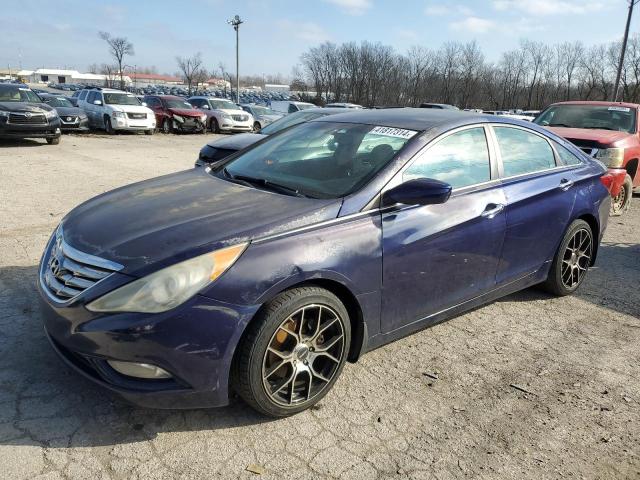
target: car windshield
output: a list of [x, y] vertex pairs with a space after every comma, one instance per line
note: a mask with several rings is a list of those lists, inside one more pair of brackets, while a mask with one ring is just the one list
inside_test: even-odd
[[131, 94], [121, 93], [104, 93], [104, 98], [105, 104], [122, 105], [141, 105], [141, 104], [137, 97]]
[[310, 122], [298, 126], [271, 138], [238, 156], [230, 162], [216, 170], [215, 174], [227, 180], [281, 192], [317, 198], [339, 198], [358, 190], [380, 171], [417, 132], [412, 130], [360, 124], [331, 122]]
[[550, 107], [534, 120], [533, 122], [542, 126], [587, 129], [601, 129], [619, 131], [634, 133], [636, 129], [636, 109], [631, 107], [599, 105], [559, 105]]
[[167, 108], [184, 109], [193, 109], [193, 106], [189, 103], [185, 101], [176, 99], [165, 99], [164, 101], [167, 107]]
[[268, 108], [260, 106], [252, 106], [250, 107], [256, 115], [275, 115], [278, 114], [274, 111]]
[[277, 120], [269, 125], [260, 130], [260, 133], [266, 135], [271, 135], [289, 127], [320, 117], [327, 115], [320, 109], [313, 110], [315, 111], [299, 112], [293, 113]]
[[61, 97], [51, 96], [52, 97], [47, 97], [43, 100], [52, 107], [73, 107], [73, 105], [70, 101], [65, 98]]
[[225, 100], [210, 100], [211, 105], [215, 109], [241, 109], [237, 105], [232, 102]]
[[12, 87], [14, 88], [0, 88], [0, 102], [17, 102], [40, 103], [42, 102], [39, 96], [34, 92], [27, 88], [23, 88], [19, 87], [18, 88]]

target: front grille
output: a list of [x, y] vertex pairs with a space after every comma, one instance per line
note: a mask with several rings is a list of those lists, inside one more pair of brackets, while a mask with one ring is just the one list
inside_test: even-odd
[[600, 147], [600, 145], [597, 141], [578, 139], [574, 139], [568, 138], [568, 140], [574, 144], [586, 154], [591, 157], [595, 157]]
[[591, 157], [595, 157], [598, 151], [598, 149], [597, 148], [585, 147], [579, 147], [584, 153]]
[[10, 113], [8, 123], [14, 124], [27, 125], [45, 125], [48, 123], [44, 114], [32, 113]]
[[147, 118], [147, 114], [145, 113], [135, 113], [127, 112], [127, 115], [129, 119], [145, 119]]
[[67, 244], [63, 239], [62, 228], [59, 226], [48, 246], [48, 250], [43, 258], [40, 271], [40, 278], [42, 285], [55, 300], [65, 302], [79, 295], [116, 271], [121, 270], [123, 266], [107, 260], [80, 252]]
[[248, 120], [248, 116], [246, 115], [235, 115], [235, 113], [232, 117], [234, 121], [246, 121]]
[[62, 123], [69, 124], [73, 124], [77, 122], [78, 118], [77, 116], [61, 116], [60, 118], [62, 122]]

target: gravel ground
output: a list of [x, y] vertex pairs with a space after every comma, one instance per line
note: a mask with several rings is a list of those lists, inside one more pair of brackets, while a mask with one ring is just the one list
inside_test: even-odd
[[315, 408], [291, 418], [273, 421], [261, 417], [239, 402], [223, 409], [172, 412], [139, 409], [120, 402], [71, 371], [58, 360], [43, 335], [34, 285], [38, 260], [48, 235], [66, 212], [85, 199], [121, 185], [190, 167], [206, 137], [201, 135], [183, 136], [65, 136], [58, 147], [32, 141], [0, 145], [0, 478], [12, 479], [253, 478], [259, 471], [264, 478], [495, 478], [500, 479], [583, 478], [640, 478], [640, 197], [627, 216], [611, 220], [597, 264], [576, 296], [556, 299], [531, 288], [365, 355], [358, 364], [348, 365], [333, 391]]

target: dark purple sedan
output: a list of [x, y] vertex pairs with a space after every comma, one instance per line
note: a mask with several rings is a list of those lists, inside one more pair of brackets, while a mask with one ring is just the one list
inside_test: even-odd
[[430, 109], [359, 110], [325, 117], [281, 131], [216, 165], [160, 177], [108, 192], [77, 207], [65, 217], [48, 242], [41, 262], [39, 283], [46, 330], [54, 348], [69, 365], [98, 384], [141, 406], [184, 408], [227, 405], [233, 392], [264, 414], [285, 417], [313, 406], [331, 389], [347, 361], [356, 361], [363, 353], [505, 295], [539, 283], [555, 295], [569, 295], [579, 287], [595, 260], [608, 217], [610, 198], [601, 178], [607, 169], [558, 136], [531, 123], [500, 117]]

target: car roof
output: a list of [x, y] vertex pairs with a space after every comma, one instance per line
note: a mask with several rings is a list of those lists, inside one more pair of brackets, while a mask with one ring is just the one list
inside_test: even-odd
[[563, 105], [582, 105], [605, 106], [619, 106], [624, 107], [637, 108], [640, 106], [639, 104], [624, 102], [595, 101], [566, 101], [562, 102], [557, 102], [550, 105], [550, 106]]
[[186, 100], [182, 97], [181, 97], [173, 95], [157, 95], [151, 94], [149, 95], [143, 95], [146, 97], [155, 97], [163, 99], [169, 99]]

